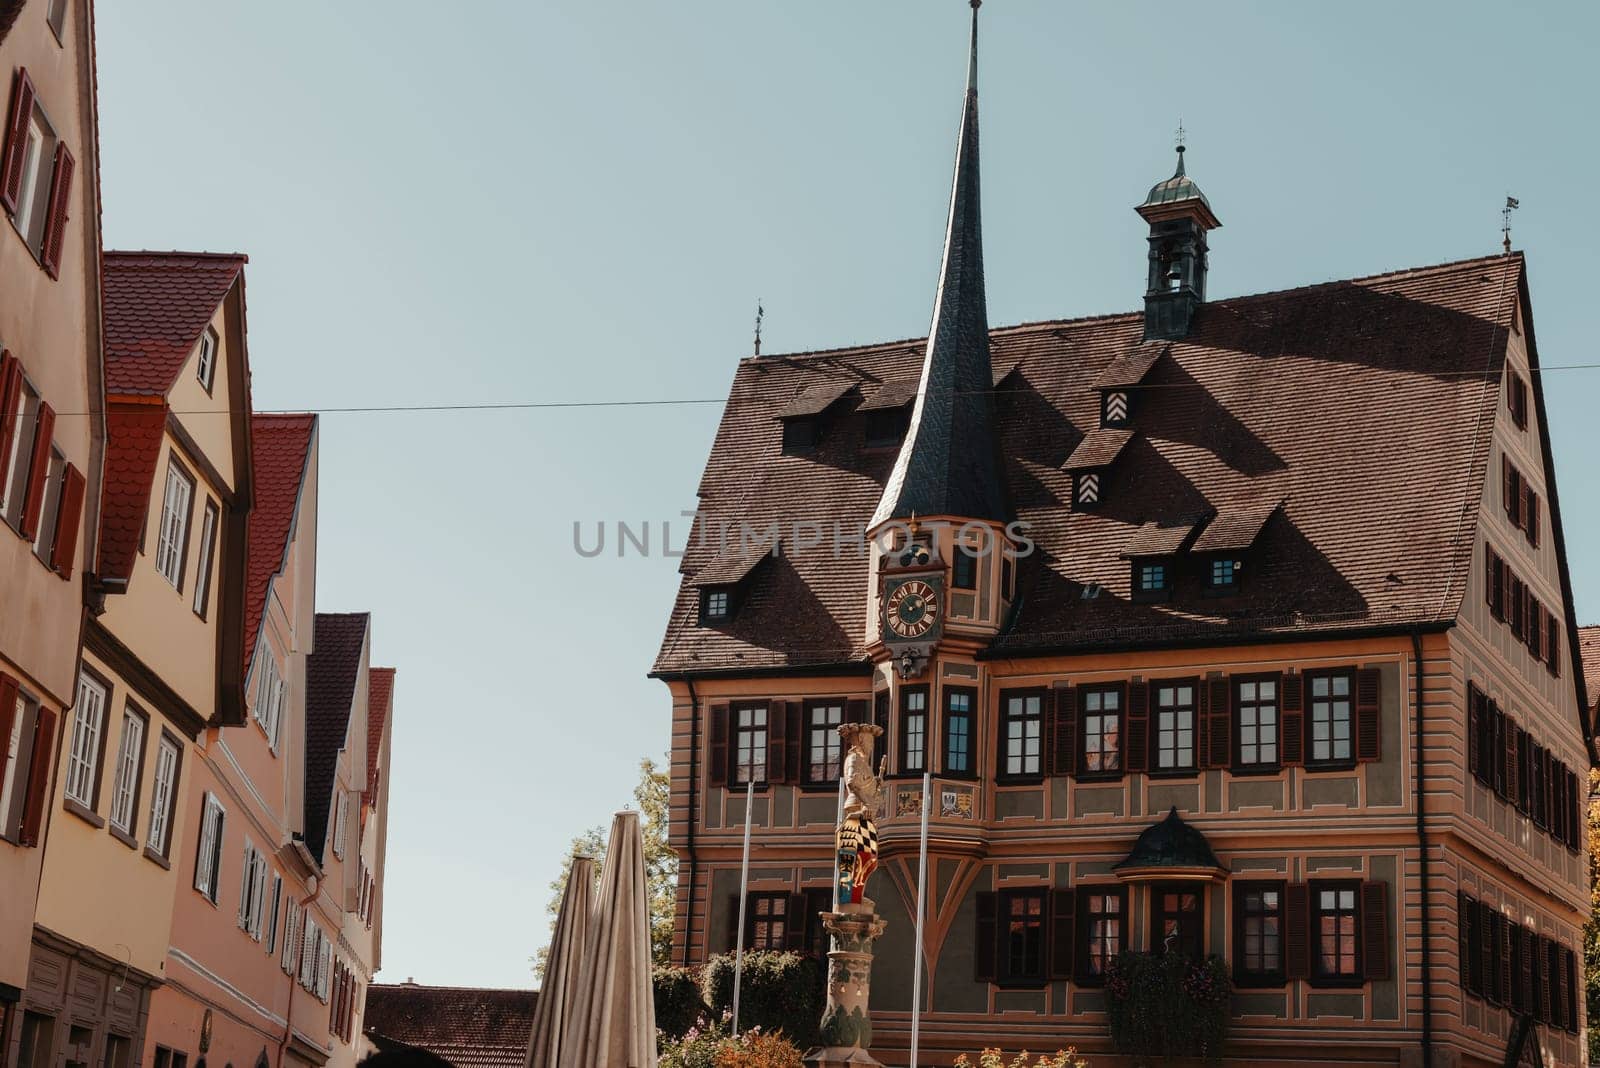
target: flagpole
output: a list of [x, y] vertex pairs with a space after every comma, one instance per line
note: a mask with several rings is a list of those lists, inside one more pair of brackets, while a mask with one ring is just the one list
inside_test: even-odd
[[913, 980], [912, 1029], [910, 1051], [910, 1068], [918, 1068], [921, 1004], [921, 994], [924, 952], [924, 896], [927, 868], [927, 853], [929, 818], [931, 806], [931, 773], [925, 771], [923, 777], [918, 875], [916, 899], [914, 971]]
[[747, 791], [739, 903], [733, 1000], [732, 1034], [736, 1039], [739, 1034], [740, 1002], [742, 975], [743, 941], [745, 932], [747, 891], [748, 887], [755, 768], [751, 766], [747, 783]]

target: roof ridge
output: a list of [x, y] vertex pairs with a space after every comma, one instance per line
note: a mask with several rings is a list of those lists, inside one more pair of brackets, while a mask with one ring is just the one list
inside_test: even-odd
[[106, 250], [101, 254], [105, 257], [120, 258], [169, 258], [210, 259], [222, 261], [237, 261], [245, 263], [249, 262], [248, 254], [240, 252], [189, 251], [174, 249], [165, 250], [149, 249], [124, 249], [122, 250]]

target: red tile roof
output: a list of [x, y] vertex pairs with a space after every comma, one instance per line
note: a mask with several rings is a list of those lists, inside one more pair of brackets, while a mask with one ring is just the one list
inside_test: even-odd
[[367, 992], [364, 1022], [365, 1033], [429, 1051], [460, 1068], [525, 1068], [537, 991], [421, 986], [409, 983], [397, 985], [371, 985]]
[[307, 662], [306, 705], [306, 742], [304, 820], [306, 844], [319, 864], [323, 861], [335, 784], [338, 753], [346, 744], [370, 615], [366, 613], [317, 613], [314, 618], [314, 646]]
[[[1501, 373], [1510, 315], [1525, 294], [1522, 256], [1511, 254], [1204, 304], [1191, 334], [1150, 367], [1134, 392], [1130, 425], [1138, 435], [1112, 463], [1099, 509], [1074, 512], [1064, 462], [1099, 424], [1100, 376], [1141, 348], [1141, 314], [1021, 325], [991, 332], [994, 367], [1012, 369], [993, 400], [1010, 506], [1037, 546], [1018, 569], [1018, 601], [1010, 624], [990, 648], [991, 655], [1162, 643], [1243, 640], [1290, 632], [1336, 633], [1453, 621], [1467, 582]], [[775, 416], [798, 392], [852, 375], [868, 393], [877, 382], [916, 374], [920, 348], [900, 341], [866, 347], [741, 362], [700, 486], [700, 514], [713, 522], [789, 531], [797, 521], [842, 533], [843, 545], [783, 554], [752, 575], [736, 619], [713, 627], [699, 625], [694, 577], [717, 556], [718, 538], [693, 532], [680, 567], [684, 578], [655, 667], [658, 672], [751, 671], [865, 662], [867, 560], [852, 542], [872, 515], [894, 457], [863, 448], [864, 417], [845, 408], [810, 456], [783, 456]], [[1119, 554], [1144, 523], [1237, 510], [1269, 499], [1285, 502], [1261, 530], [1247, 579], [1236, 596], [1204, 598], [1180, 585], [1169, 602], [1145, 603], [1130, 599], [1130, 568]]]
[[107, 405], [107, 440], [102, 491], [98, 572], [103, 580], [116, 582], [129, 580], [137, 557], [151, 499], [154, 472], [163, 438], [167, 412], [165, 404], [111, 400]]
[[369, 671], [369, 707], [367, 729], [367, 777], [368, 791], [365, 800], [369, 803], [373, 802], [372, 794], [377, 784], [378, 763], [380, 758], [383, 733], [390, 712], [394, 678], [396, 669], [389, 667], [371, 667]]
[[106, 393], [159, 396], [167, 394], [204, 330], [247, 262], [244, 255], [172, 252], [107, 252], [103, 255], [103, 281]]
[[254, 475], [255, 506], [249, 515], [245, 604], [245, 638], [246, 676], [251, 669], [272, 579], [282, 571], [298, 517], [298, 507], [309, 460], [310, 445], [318, 423], [315, 414], [294, 414], [286, 415], [254, 415], [251, 420]]
[[[1600, 686], [1600, 625], [1591, 625], [1578, 628], [1579, 652], [1585, 678], [1591, 688]], [[1591, 693], [1586, 695], [1586, 711], [1592, 711], [1600, 700], [1600, 693]]]

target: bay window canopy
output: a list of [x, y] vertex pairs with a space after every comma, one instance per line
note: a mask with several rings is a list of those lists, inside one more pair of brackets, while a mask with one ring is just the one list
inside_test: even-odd
[[1217, 881], [1225, 877], [1226, 871], [1217, 859], [1205, 837], [1199, 830], [1183, 820], [1174, 805], [1164, 819], [1143, 831], [1127, 857], [1113, 866], [1113, 872], [1122, 880], [1132, 882], [1165, 881]]

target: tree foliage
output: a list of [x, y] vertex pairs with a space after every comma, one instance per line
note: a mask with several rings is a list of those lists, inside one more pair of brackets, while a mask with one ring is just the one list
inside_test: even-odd
[[[670, 777], [666, 767], [646, 757], [640, 761], [640, 779], [633, 792], [634, 805], [641, 815], [652, 960], [657, 967], [669, 965], [673, 933], [678, 857], [668, 844]], [[596, 890], [605, 858], [608, 829], [597, 825], [574, 838], [556, 879], [550, 884], [551, 894], [547, 908], [552, 933], [571, 872], [571, 857], [582, 854], [593, 857], [596, 883], [591, 893]], [[537, 984], [543, 983], [549, 948], [547, 943], [532, 960]]]
[[1600, 1019], [1600, 949], [1600, 866], [1595, 851], [1600, 841], [1600, 800], [1596, 800], [1600, 787], [1600, 771], [1591, 770], [1588, 778], [1589, 790], [1586, 811], [1590, 848], [1589, 871], [1591, 897], [1591, 915], [1584, 928], [1583, 951], [1586, 1009], [1586, 1017], [1591, 1023], [1588, 1032], [1588, 1059], [1590, 1064], [1600, 1063], [1600, 1028], [1595, 1027], [1592, 1022]]

